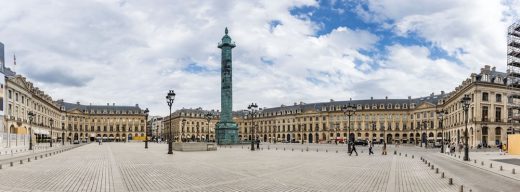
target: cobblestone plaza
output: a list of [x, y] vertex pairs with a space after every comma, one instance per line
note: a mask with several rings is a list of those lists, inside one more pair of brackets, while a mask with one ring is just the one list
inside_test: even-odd
[[[3, 168], [0, 172], [0, 191], [7, 191], [458, 191], [463, 184], [465, 191], [486, 191], [486, 188], [480, 190], [471, 183], [465, 184], [467, 178], [461, 178], [442, 167], [442, 163], [436, 163], [433, 156], [440, 156], [442, 162], [453, 163], [451, 156], [438, 154], [437, 150], [427, 150], [416, 147], [405, 147], [395, 148], [397, 154], [393, 154], [394, 148], [389, 148], [389, 155], [381, 156], [379, 148], [375, 149], [375, 155], [369, 156], [366, 148], [358, 147], [359, 156], [347, 156], [344, 145], [311, 144], [307, 145], [287, 144], [261, 145], [261, 150], [250, 151], [247, 146], [220, 147], [216, 152], [176, 152], [171, 156], [165, 154], [167, 145], [153, 143], [145, 151], [143, 143], [103, 143], [102, 145], [89, 144], [55, 155], [19, 164], [17, 160], [12, 168], [4, 159]], [[496, 191], [509, 191], [507, 187], [520, 187], [519, 179], [484, 173], [488, 177], [503, 177], [504, 181], [513, 180]], [[431, 166], [420, 159], [432, 159]], [[453, 185], [449, 185], [449, 178], [453, 178]], [[499, 183], [491, 183], [497, 187]], [[475, 174], [472, 178], [478, 178]]]

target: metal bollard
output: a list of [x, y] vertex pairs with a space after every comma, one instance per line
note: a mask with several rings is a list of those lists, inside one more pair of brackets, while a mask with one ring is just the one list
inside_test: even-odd
[[453, 185], [453, 179], [451, 178], [449, 178], [449, 185]]
[[338, 150], [336, 150], [336, 153], [338, 153]]
[[461, 185], [460, 188], [459, 192], [460, 191], [461, 192], [465, 191], [463, 189], [463, 185]]
[[441, 178], [442, 178], [446, 177], [444, 176], [444, 172], [441, 173]]
[[475, 159], [474, 161], [475, 165], [477, 162]]
[[399, 156], [401, 156], [401, 153], [399, 153]]
[[27, 162], [30, 162], [30, 156], [27, 160]]
[[294, 151], [294, 148], [292, 148], [292, 151]]
[[12, 167], [13, 166], [13, 162], [10, 162], [10, 166]]
[[0, 164], [0, 169], [2, 169], [2, 164]]
[[432, 163], [431, 169], [433, 170], [434, 169], [434, 165]]
[[482, 167], [484, 164], [483, 160], [481, 163]]
[[491, 162], [490, 164], [490, 168], [492, 168], [493, 167]]
[[23, 164], [23, 160], [20, 160], [20, 164]]
[[286, 150], [284, 147], [284, 152]]
[[414, 155], [412, 155], [412, 160], [414, 157]]
[[407, 157], [407, 154], [405, 154], [405, 157]]
[[328, 149], [326, 149], [326, 152], [328, 152]]
[[37, 160], [37, 158], [39, 157], [35, 156], [35, 160]]
[[500, 171], [504, 170], [503, 169], [502, 165], [501, 167], [500, 165]]
[[516, 174], [515, 171], [514, 167], [512, 170], [512, 174]]
[[436, 169], [436, 174], [440, 173], [439, 172], [439, 169], [437, 167]]
[[398, 152], [394, 150], [394, 155], [398, 154], [396, 153]]

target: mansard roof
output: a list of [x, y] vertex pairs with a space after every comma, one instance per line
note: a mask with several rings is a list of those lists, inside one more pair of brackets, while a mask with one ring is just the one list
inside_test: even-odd
[[141, 114], [142, 112], [141, 108], [138, 105], [134, 106], [126, 106], [106, 105], [82, 105], [79, 103], [71, 103], [65, 102], [62, 100], [57, 100], [58, 104], [61, 106], [64, 111], [68, 111], [68, 112], [72, 111], [77, 110], [84, 112], [93, 111], [99, 111], [101, 112], [106, 111], [110, 113], [111, 112], [117, 111], [126, 112], [130, 112], [133, 114]]

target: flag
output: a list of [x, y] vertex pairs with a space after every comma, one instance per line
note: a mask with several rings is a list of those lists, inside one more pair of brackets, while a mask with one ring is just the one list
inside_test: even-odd
[[14, 53], [14, 64], [16, 67], [16, 55]]

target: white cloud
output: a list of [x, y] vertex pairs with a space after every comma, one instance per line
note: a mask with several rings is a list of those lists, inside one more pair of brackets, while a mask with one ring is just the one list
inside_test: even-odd
[[[231, 36], [238, 46], [233, 50], [234, 110], [245, 108], [249, 102], [256, 102], [263, 107], [271, 107], [294, 102], [323, 102], [329, 99], [342, 100], [351, 97], [358, 99], [388, 96], [392, 97], [421, 96], [431, 91], [453, 88], [457, 83], [483, 64], [494, 64], [505, 58], [503, 39], [503, 27], [508, 21], [503, 20], [503, 11], [515, 9], [499, 4], [484, 5], [479, 2], [465, 10], [463, 5], [441, 1], [432, 5], [402, 2], [394, 5], [385, 1], [377, 1], [369, 5], [370, 10], [359, 10], [371, 15], [369, 19], [390, 28], [403, 35], [414, 32], [438, 45], [464, 62], [464, 66], [442, 59], [431, 59], [429, 50], [420, 46], [403, 46], [397, 44], [386, 48], [388, 54], [377, 53], [374, 57], [363, 54], [361, 50], [373, 50], [380, 38], [368, 31], [343, 27], [339, 27], [322, 36], [316, 36], [316, 32], [323, 26], [308, 19], [312, 13], [296, 16], [290, 14], [290, 9], [302, 6], [319, 6], [315, 0], [272, 1], [104, 1], [46, 2], [22, 0], [4, 2], [0, 14], [0, 40], [6, 45], [7, 55], [17, 52], [18, 65], [16, 70], [30, 79], [56, 99], [63, 98], [67, 101], [98, 104], [111, 103], [149, 107], [152, 114], [168, 114], [164, 98], [169, 88], [177, 92], [174, 108], [189, 107], [220, 109], [220, 51], [216, 46], [223, 35], [224, 27], [229, 27]], [[188, 73], [185, 68], [194, 63], [206, 70], [199, 73]], [[489, 7], [491, 13], [481, 16], [484, 7]], [[272, 64], [264, 63], [261, 58], [268, 59]], [[460, 47], [467, 53], [456, 52]], [[270, 26], [273, 21], [279, 24], [274, 27]], [[381, 67], [375, 67], [372, 63], [379, 63]], [[85, 84], [78, 84], [77, 80], [83, 80]]]

